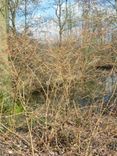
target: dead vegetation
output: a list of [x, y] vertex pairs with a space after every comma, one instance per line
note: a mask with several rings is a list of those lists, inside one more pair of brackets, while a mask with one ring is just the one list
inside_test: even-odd
[[95, 155], [104, 156], [108, 155], [111, 156], [115, 156], [117, 152], [117, 122], [116, 97], [110, 101], [111, 109], [107, 108], [103, 101], [103, 97], [105, 93], [105, 78], [111, 71], [100, 71], [97, 67], [101, 65], [110, 64], [116, 65], [116, 47], [115, 40], [107, 44], [96, 45], [89, 40], [88, 42], [82, 45], [78, 46], [78, 41], [70, 40], [66, 41], [59, 47], [55, 44], [44, 45], [35, 40], [33, 40], [26, 36], [21, 35], [17, 37], [10, 36], [9, 42], [10, 44], [9, 57], [11, 68], [12, 87], [13, 89], [11, 93], [12, 99], [9, 100], [7, 97], [1, 96], [0, 101], [2, 103], [0, 117], [1, 120], [0, 125], [0, 156], [59, 156], [97, 156]]

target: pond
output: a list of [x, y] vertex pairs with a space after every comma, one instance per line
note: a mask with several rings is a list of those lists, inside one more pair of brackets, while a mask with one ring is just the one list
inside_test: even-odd
[[104, 103], [108, 103], [108, 101], [109, 101], [111, 97], [116, 95], [117, 81], [117, 74], [115, 73], [113, 73], [107, 77], [105, 81], [105, 93], [106, 95], [104, 97]]
[[[82, 106], [88, 105], [94, 103], [92, 102], [101, 101], [99, 100], [103, 101], [104, 104], [108, 104], [110, 101], [111, 99], [111, 101], [116, 99], [117, 87], [117, 74], [114, 70], [109, 68], [110, 69], [106, 69], [106, 71], [109, 71], [109, 73], [107, 72], [108, 73], [105, 77], [103, 82], [102, 80], [102, 82], [104, 89], [104, 95], [98, 96], [93, 100], [91, 99], [93, 98], [87, 97], [80, 99], [79, 100], [79, 104]], [[105, 70], [104, 66], [102, 69], [101, 67], [101, 70]]]

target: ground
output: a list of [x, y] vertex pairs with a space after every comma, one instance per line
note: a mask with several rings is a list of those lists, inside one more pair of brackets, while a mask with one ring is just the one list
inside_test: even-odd
[[[26, 117], [27, 125], [15, 128], [9, 128], [3, 124], [1, 124], [0, 147], [0, 156], [116, 156], [117, 152], [117, 118], [116, 114], [109, 113], [104, 115], [102, 112], [95, 112], [93, 107], [90, 106], [89, 108], [83, 108], [83, 109], [75, 107], [71, 108], [66, 111], [62, 108], [56, 109], [58, 108], [52, 110], [52, 107], [47, 113], [47, 108], [41, 108], [37, 110], [33, 114]], [[31, 116], [34, 120], [34, 121], [31, 120]], [[35, 115], [35, 119], [34, 118]]]

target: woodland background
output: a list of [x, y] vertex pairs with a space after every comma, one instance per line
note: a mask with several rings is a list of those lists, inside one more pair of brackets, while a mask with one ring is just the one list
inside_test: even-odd
[[53, 0], [49, 1], [43, 0], [1, 0], [0, 3], [0, 155], [5, 156], [91, 156], [99, 155], [103, 156], [107, 155], [111, 156], [115, 156], [117, 151], [117, 113], [116, 90], [116, 84], [110, 98], [105, 104], [104, 97], [110, 94], [105, 90], [106, 84], [106, 78], [117, 72], [117, 0]]

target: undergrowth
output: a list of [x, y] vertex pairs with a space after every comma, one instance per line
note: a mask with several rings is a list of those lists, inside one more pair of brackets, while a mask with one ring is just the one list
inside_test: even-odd
[[5, 144], [0, 144], [0, 155], [3, 156], [7, 155], [20, 156], [28, 155], [31, 156], [44, 156], [42, 155], [57, 156], [61, 155], [68, 156], [79, 156], [112, 155], [112, 156], [116, 155], [117, 149], [117, 137], [116, 133], [117, 127], [116, 117], [117, 113], [116, 108], [116, 97], [110, 101], [111, 109], [108, 109], [104, 102], [103, 98], [105, 94], [105, 79], [112, 71], [101, 71], [96, 68], [97, 66], [105, 64], [112, 64], [116, 70], [116, 47], [115, 40], [107, 44], [103, 43], [99, 44], [89, 40], [81, 45], [78, 45], [78, 41], [74, 40], [70, 40], [64, 41], [61, 47], [56, 44], [43, 44], [24, 35], [20, 35], [18, 36], [10, 36], [9, 43], [9, 59], [11, 70], [10, 72], [12, 91], [9, 96], [2, 93], [0, 95], [0, 139]]

